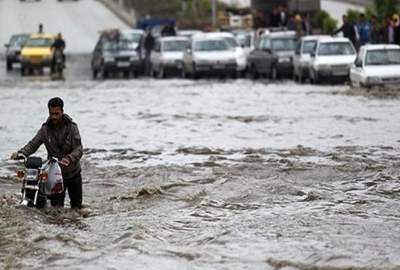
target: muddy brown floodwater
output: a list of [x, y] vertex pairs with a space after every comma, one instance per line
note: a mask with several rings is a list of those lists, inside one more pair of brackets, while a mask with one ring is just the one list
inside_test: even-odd
[[[0, 84], [0, 269], [302, 269], [400, 269], [400, 191], [399, 122], [400, 100], [396, 92], [353, 90], [346, 86], [318, 86], [300, 85], [287, 81], [276, 82], [241, 80], [155, 80], [149, 79], [97, 81], [76, 77], [63, 82], [53, 82], [31, 77], [22, 79], [10, 73]], [[18, 206], [20, 182], [13, 176], [19, 164], [8, 160], [8, 156], [29, 140], [47, 117], [46, 102], [52, 96], [61, 96], [65, 101], [65, 110], [79, 125], [85, 149], [83, 160], [84, 194], [85, 210], [80, 212], [49, 207], [41, 211]], [[42, 148], [36, 155], [46, 157]]]

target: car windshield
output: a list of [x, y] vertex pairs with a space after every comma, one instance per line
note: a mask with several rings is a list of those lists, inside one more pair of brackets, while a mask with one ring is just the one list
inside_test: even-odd
[[346, 42], [330, 42], [328, 43], [321, 43], [321, 44], [318, 51], [318, 55], [326, 56], [335, 55], [351, 55], [356, 53], [350, 43]]
[[134, 33], [123, 33], [123, 35], [124, 39], [125, 39], [130, 42], [135, 43], [139, 43], [141, 39], [142, 35], [141, 33], [137, 33], [133, 32]]
[[224, 51], [229, 50], [229, 45], [223, 40], [201, 40], [203, 41], [198, 41], [195, 43], [194, 50], [197, 51]]
[[163, 49], [164, 51], [175, 52], [182, 52], [186, 49], [188, 45], [188, 41], [184, 40], [171, 40], [169, 41], [165, 41], [163, 45]]
[[315, 51], [315, 49], [317, 41], [313, 40], [309, 40], [311, 41], [305, 41], [303, 45], [302, 52], [304, 54], [310, 54]]
[[103, 45], [103, 49], [107, 51], [113, 51], [124, 50], [128, 50], [132, 49], [130, 41], [123, 39], [118, 41], [116, 40], [110, 40], [104, 41]]
[[271, 43], [272, 45], [272, 50], [275, 51], [295, 51], [296, 45], [296, 40], [293, 38], [274, 38]]
[[15, 35], [17, 36], [12, 36], [10, 40], [10, 46], [19, 46], [27, 41], [29, 37], [29, 35]]
[[384, 49], [380, 50], [367, 51], [366, 61], [365, 65], [399, 65], [400, 63], [400, 50], [398, 49], [393, 49], [387, 50]]
[[52, 45], [53, 41], [52, 39], [48, 38], [31, 38], [33, 39], [28, 39], [25, 44], [26, 47], [50, 47]]
[[224, 38], [228, 43], [231, 47], [238, 47], [240, 46], [236, 39], [232, 37], [224, 37]]

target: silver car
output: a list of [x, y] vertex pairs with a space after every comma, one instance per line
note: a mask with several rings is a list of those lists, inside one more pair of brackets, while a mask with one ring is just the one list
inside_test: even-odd
[[293, 61], [293, 76], [296, 81], [303, 82], [309, 78], [309, 68], [311, 61], [311, 54], [315, 53], [316, 48], [317, 46], [317, 42], [319, 38], [327, 37], [328, 36], [316, 35], [306, 36], [301, 38], [298, 43]]
[[196, 79], [200, 75], [215, 75], [236, 77], [237, 70], [236, 51], [224, 38], [218, 37], [210, 37], [206, 35], [197, 35], [192, 38], [191, 43], [184, 53], [184, 57], [182, 73], [182, 77], [186, 77], [191, 76]]
[[185, 37], [169, 36], [171, 37], [161, 37], [156, 40], [155, 44], [154, 49], [151, 54], [151, 76], [156, 77], [163, 78], [172, 73], [181, 74], [183, 65], [183, 55], [185, 50], [189, 45], [189, 39]]

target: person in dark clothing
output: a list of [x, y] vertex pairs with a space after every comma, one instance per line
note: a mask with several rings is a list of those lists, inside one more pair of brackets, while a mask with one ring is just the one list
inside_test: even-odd
[[42, 34], [43, 32], [43, 24], [40, 23], [38, 27], [38, 34]]
[[151, 63], [150, 61], [151, 53], [153, 49], [155, 44], [155, 40], [152, 34], [151, 29], [148, 29], [144, 42], [145, 56], [145, 75], [150, 75], [150, 67]]
[[63, 58], [63, 62], [65, 66], [66, 58], [64, 52], [66, 45], [65, 41], [63, 40], [62, 35], [63, 34], [59, 33], [51, 46], [52, 52], [53, 50], [53, 55], [51, 69], [52, 73], [54, 72], [55, 66], [55, 53], [57, 50], [61, 50]]
[[64, 104], [61, 98], [56, 97], [49, 100], [48, 104], [49, 116], [47, 120], [42, 126], [34, 138], [25, 146], [17, 152], [12, 154], [11, 159], [17, 159], [19, 153], [28, 156], [36, 152], [43, 143], [47, 151], [48, 159], [53, 158], [57, 158], [60, 162], [65, 189], [62, 193], [50, 196], [51, 205], [63, 207], [65, 198], [65, 191], [68, 190], [70, 200], [71, 208], [82, 208], [82, 182], [80, 160], [83, 154], [81, 139], [77, 124], [73, 122], [71, 118], [66, 114], [64, 114], [63, 108]]
[[312, 35], [313, 33], [313, 27], [311, 17], [309, 13], [307, 13], [305, 17], [303, 19], [302, 23], [303, 31], [305, 36]]
[[279, 25], [277, 26], [282, 27], [286, 27], [288, 23], [289, 19], [288, 13], [286, 8], [284, 6], [280, 6], [279, 9]]
[[164, 36], [176, 36], [176, 32], [173, 24], [169, 24], [165, 26], [164, 26], [161, 32], [161, 35]]
[[356, 33], [355, 26], [351, 23], [349, 21], [347, 16], [345, 14], [342, 18], [343, 22], [343, 25], [333, 33], [336, 35], [340, 32], [342, 32], [343, 36], [347, 38], [352, 42], [355, 47], [356, 43]]
[[273, 7], [272, 14], [271, 12], [270, 19], [270, 26], [273, 27], [279, 27], [280, 23], [280, 15], [279, 11], [277, 7]]
[[378, 22], [377, 16], [373, 15], [370, 22], [371, 24], [370, 39], [370, 43], [374, 44], [378, 44], [382, 42], [383, 38], [381, 36], [381, 27]]

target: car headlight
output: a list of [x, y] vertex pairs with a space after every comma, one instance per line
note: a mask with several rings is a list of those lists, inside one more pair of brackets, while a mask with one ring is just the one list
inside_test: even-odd
[[137, 61], [139, 59], [138, 55], [134, 55], [130, 56], [130, 58], [131, 63], [133, 61]]
[[367, 83], [371, 84], [375, 84], [382, 83], [382, 79], [379, 77], [374, 76], [372, 77], [367, 77]]
[[278, 59], [278, 63], [290, 63], [291, 61], [291, 57], [279, 57]]
[[111, 56], [107, 55], [105, 56], [104, 57], [104, 62], [114, 62], [115, 60], [115, 58]]

